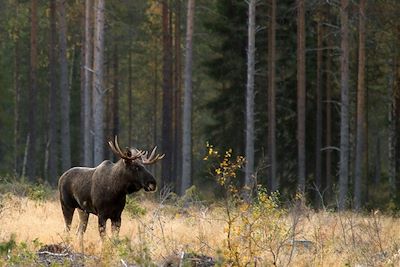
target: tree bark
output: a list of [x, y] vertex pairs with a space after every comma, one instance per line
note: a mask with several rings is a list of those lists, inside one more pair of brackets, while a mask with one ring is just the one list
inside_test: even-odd
[[59, 17], [58, 15], [59, 29], [59, 44], [60, 50], [59, 54], [60, 72], [60, 82], [61, 104], [61, 159], [62, 173], [71, 167], [71, 159], [70, 136], [70, 88], [68, 84], [68, 73], [67, 50], [67, 34], [66, 15], [65, 8], [66, 0], [58, 0], [58, 9]]
[[132, 77], [132, 56], [131, 45], [130, 45], [128, 53], [129, 53], [128, 56], [128, 143], [130, 147], [132, 144], [132, 133], [133, 135], [132, 128], [133, 118], [132, 107], [133, 103], [132, 90], [133, 90], [132, 85], [133, 84]]
[[172, 110], [171, 106], [172, 100], [172, 90], [171, 85], [172, 71], [171, 38], [169, 13], [169, 9], [168, 0], [162, 0], [162, 15], [163, 47], [163, 102], [162, 107], [163, 111], [162, 126], [162, 149], [165, 156], [162, 162], [162, 186], [169, 186], [174, 190], [175, 185], [173, 179], [171, 175], [172, 153]]
[[89, 167], [93, 166], [93, 141], [92, 134], [93, 130], [92, 125], [92, 85], [93, 53], [92, 37], [93, 27], [93, 0], [85, 0], [85, 10], [84, 43], [84, 88], [83, 90], [84, 100], [83, 104], [84, 114], [84, 165]]
[[57, 30], [56, 27], [56, 0], [50, 0], [50, 32], [49, 55], [50, 97], [49, 106], [49, 122], [48, 145], [48, 168], [47, 173], [49, 182], [54, 186], [57, 182], [57, 125], [56, 121], [58, 113], [58, 108], [57, 99], [58, 95], [57, 76], [56, 43]]
[[275, 57], [276, 51], [276, 0], [270, 0], [271, 4], [270, 11], [270, 24], [268, 34], [268, 101], [268, 145], [267, 152], [268, 150], [269, 168], [269, 174], [270, 188], [272, 192], [276, 191], [279, 187], [279, 183], [277, 177], [276, 145], [276, 81], [275, 83], [276, 76], [276, 61]]
[[298, 192], [304, 194], [305, 190], [306, 162], [305, 139], [306, 130], [305, 128], [306, 106], [306, 95], [305, 64], [305, 11], [304, 0], [297, 0], [297, 9], [298, 7], [297, 16], [297, 114], [297, 128], [298, 150]]
[[254, 92], [255, 58], [255, 26], [256, 0], [250, 0], [248, 3], [249, 7], [248, 20], [248, 36], [247, 59], [247, 73], [246, 96], [246, 142], [245, 153], [246, 157], [245, 178], [245, 185], [249, 191], [253, 188], [254, 172]]
[[[15, 32], [16, 38], [14, 42], [14, 101], [14, 118], [15, 116], [14, 125], [14, 174], [18, 177], [20, 174], [19, 167], [20, 169], [20, 112], [21, 114], [20, 107], [21, 92], [20, 83], [20, 64], [21, 66], [20, 57], [20, 34], [19, 27], [15, 25]], [[18, 17], [19, 12], [18, 3], [16, 5], [16, 12], [15, 16]]]
[[[158, 70], [159, 66], [158, 65], [158, 61], [157, 48], [156, 48], [154, 53], [154, 57], [153, 84], [153, 119], [153, 140], [154, 144], [158, 144], [158, 107], [159, 103], [158, 98], [158, 85], [159, 87], [158, 78]], [[157, 165], [153, 165], [153, 171], [156, 176], [157, 176], [157, 169], [158, 171]], [[157, 44], [154, 46], [157, 47]]]
[[181, 186], [180, 191], [183, 196], [187, 188], [189, 188], [191, 181], [192, 165], [191, 167], [192, 159], [192, 116], [192, 69], [193, 61], [192, 57], [193, 51], [193, 40], [195, 0], [189, 0], [188, 2], [186, 36], [186, 53], [185, 57], [184, 80], [184, 103], [183, 110], [182, 135], [183, 139], [182, 146], [182, 171]]
[[118, 135], [120, 126], [119, 123], [119, 69], [118, 50], [118, 46], [116, 42], [116, 40], [114, 44], [113, 65], [114, 76], [113, 85], [112, 104], [113, 124], [112, 135], [114, 136]]
[[[323, 33], [322, 30], [322, 16], [320, 12], [318, 12], [317, 23], [317, 69], [316, 92], [316, 138], [315, 151], [316, 155], [315, 168], [315, 184], [316, 188], [321, 194], [322, 186], [322, 181], [321, 177], [322, 169], [322, 151], [321, 153], [322, 145], [322, 44]], [[315, 203], [317, 207], [321, 205], [320, 200], [319, 193], [317, 193], [315, 199]]]
[[182, 74], [181, 67], [181, 32], [180, 28], [181, 22], [181, 0], [176, 0], [174, 28], [175, 29], [174, 36], [175, 63], [174, 82], [175, 86], [174, 103], [174, 118], [175, 122], [174, 145], [174, 162], [175, 176], [181, 178], [182, 164], [182, 155], [181, 151], [182, 145], [182, 117], [181, 113], [182, 109], [182, 93], [181, 78]]
[[104, 96], [105, 92], [104, 85], [104, 65], [104, 22], [105, 0], [95, 0], [95, 20], [94, 43], [94, 60], [93, 67], [94, 71], [93, 84], [93, 100], [92, 104], [93, 116], [94, 142], [94, 165], [97, 165], [103, 161], [104, 157], [104, 147], [105, 143], [104, 134]]
[[356, 148], [354, 187], [354, 210], [361, 210], [362, 193], [361, 189], [362, 185], [363, 175], [363, 163], [365, 151], [364, 152], [365, 144], [365, 131], [366, 127], [365, 116], [365, 46], [365, 0], [360, 0], [359, 5], [359, 40], [358, 73], [357, 96], [357, 118], [356, 141]]
[[341, 95], [341, 111], [340, 115], [341, 119], [340, 124], [340, 147], [339, 192], [339, 209], [344, 210], [347, 206], [348, 181], [349, 171], [349, 36], [348, 13], [348, 8], [349, 0], [341, 0], [340, 11], [340, 17], [341, 25], [340, 29], [341, 35], [341, 44], [340, 67], [340, 71], [341, 79], [340, 77]]
[[[326, 85], [325, 83], [326, 91], [326, 147], [332, 147], [332, 81], [333, 77], [331, 71], [332, 73], [332, 52], [329, 50], [327, 50], [326, 59]], [[326, 167], [326, 175], [325, 180], [326, 186], [326, 195], [325, 199], [331, 200], [332, 196], [333, 189], [332, 176], [332, 150], [327, 148], [326, 153], [326, 164], [325, 169]], [[328, 47], [332, 47], [332, 40], [329, 36], [327, 41]]]
[[36, 174], [36, 157], [37, 159], [36, 150], [36, 133], [37, 121], [36, 116], [37, 110], [37, 70], [38, 66], [37, 55], [37, 33], [38, 23], [37, 12], [37, 8], [38, 0], [31, 0], [31, 24], [30, 47], [30, 84], [29, 97], [28, 124], [29, 122], [27, 141], [26, 166], [26, 173], [29, 181], [34, 182]]
[[390, 76], [389, 95], [391, 100], [389, 104], [389, 145], [388, 149], [389, 155], [389, 179], [390, 193], [390, 197], [392, 201], [396, 198], [397, 194], [396, 171], [396, 163], [398, 154], [396, 150], [398, 141], [398, 137], [396, 131], [398, 127], [397, 124], [397, 120], [396, 116], [398, 108], [396, 104], [399, 92], [398, 91], [399, 86], [397, 84], [397, 64], [398, 66], [397, 57], [397, 52], [395, 48], [394, 58], [393, 58], [391, 75]]

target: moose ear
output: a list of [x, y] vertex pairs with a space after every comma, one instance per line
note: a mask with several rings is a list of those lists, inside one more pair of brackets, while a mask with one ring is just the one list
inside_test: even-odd
[[126, 147], [126, 155], [127, 157], [131, 157], [132, 155], [131, 151], [129, 147]]

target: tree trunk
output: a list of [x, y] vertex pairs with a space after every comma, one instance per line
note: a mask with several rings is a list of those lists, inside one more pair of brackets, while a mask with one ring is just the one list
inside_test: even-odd
[[349, 0], [341, 0], [340, 13], [340, 17], [341, 25], [340, 29], [341, 35], [341, 43], [340, 66], [341, 103], [340, 140], [340, 158], [339, 181], [339, 209], [344, 210], [347, 205], [348, 182], [349, 170], [349, 41], [348, 8]]
[[357, 109], [356, 140], [356, 144], [354, 188], [354, 210], [361, 210], [362, 193], [361, 189], [362, 185], [363, 175], [363, 163], [365, 151], [364, 152], [365, 144], [365, 128], [366, 130], [365, 114], [365, 47], [365, 0], [360, 0], [359, 5], [359, 40], [358, 73], [357, 96]]
[[83, 107], [84, 111], [84, 165], [89, 167], [93, 166], [93, 145], [92, 130], [93, 132], [92, 123], [92, 85], [93, 53], [92, 37], [93, 25], [92, 27], [93, 19], [93, 0], [85, 0], [85, 10], [84, 51], [84, 87], [83, 91], [84, 99]]
[[305, 11], [304, 0], [297, 0], [297, 6], [298, 10], [297, 15], [297, 114], [297, 128], [298, 150], [298, 192], [304, 194], [305, 190], [306, 163], [305, 138], [306, 105], [305, 70]]
[[270, 15], [270, 22], [268, 34], [268, 91], [268, 148], [269, 170], [269, 174], [270, 188], [272, 192], [278, 190], [279, 184], [277, 177], [276, 147], [276, 85], [275, 81], [276, 73], [276, 61], [275, 57], [276, 51], [276, 0], [271, 0]]
[[181, 191], [182, 196], [191, 183], [192, 164], [192, 131], [191, 133], [192, 125], [192, 67], [193, 63], [192, 56], [193, 38], [194, 18], [195, 4], [195, 0], [189, 0], [188, 3], [187, 19], [186, 36], [186, 53], [185, 57], [184, 80], [184, 97], [182, 133], [183, 140], [182, 145], [182, 169], [181, 188], [180, 193]]
[[175, 176], [181, 178], [182, 163], [182, 155], [181, 151], [182, 145], [182, 120], [181, 116], [182, 106], [182, 94], [181, 77], [182, 73], [181, 68], [181, 32], [180, 28], [181, 20], [181, 0], [176, 0], [175, 16], [174, 29], [175, 27], [174, 37], [175, 63], [174, 82], [175, 86], [174, 105], [175, 112], [174, 115], [175, 124], [174, 147], [174, 162]]
[[57, 34], [56, 23], [56, 0], [50, 0], [50, 32], [49, 55], [50, 97], [49, 106], [49, 123], [48, 146], [48, 170], [46, 170], [48, 175], [48, 181], [54, 186], [57, 182], [57, 124], [58, 106], [57, 101], [58, 93], [57, 78], [57, 71], [56, 48], [56, 38]]
[[[154, 58], [153, 83], [153, 102], [154, 100], [153, 107], [153, 136], [154, 134], [153, 139], [154, 144], [158, 144], [158, 59], [157, 50], [156, 48], [154, 54]], [[153, 167], [153, 171], [155, 175], [156, 177], [157, 175], [157, 171], [158, 169], [156, 164], [154, 164]], [[157, 46], [158, 45], [154, 46], [157, 47]]]
[[62, 173], [71, 167], [71, 159], [70, 136], [70, 89], [68, 83], [68, 73], [67, 50], [67, 34], [66, 15], [65, 8], [66, 0], [58, 0], [58, 9], [59, 17], [58, 15], [59, 29], [59, 42], [60, 52], [59, 56], [60, 70], [60, 82], [61, 104], [61, 149]]
[[[395, 143], [394, 141], [395, 148], [394, 146], [395, 151], [394, 158], [394, 175], [393, 179], [394, 185], [394, 197], [398, 200], [400, 195], [398, 191], [400, 187], [400, 54], [398, 49], [396, 46], [395, 52], [396, 60], [395, 58], [394, 81], [394, 90], [393, 94], [394, 98], [394, 114], [393, 112], [395, 122], [394, 125], [394, 132], [395, 136], [394, 137]], [[398, 44], [400, 40], [400, 26], [397, 26], [396, 37], [396, 44]]]
[[245, 185], [247, 189], [252, 190], [253, 185], [254, 165], [254, 86], [255, 64], [255, 24], [256, 0], [250, 0], [248, 3], [249, 7], [248, 20], [248, 37], [247, 60], [247, 74], [246, 97], [246, 141], [245, 154], [246, 158], [245, 177]]
[[133, 91], [132, 85], [133, 81], [132, 80], [132, 56], [131, 45], [130, 43], [128, 58], [128, 145], [131, 146], [132, 144], [132, 133], [133, 135], [132, 128], [133, 118], [132, 107], [133, 103], [132, 94], [132, 89]]
[[113, 65], [114, 77], [113, 84], [112, 105], [113, 122], [112, 135], [114, 136], [118, 135], [119, 131], [119, 79], [119, 71], [118, 50], [118, 46], [116, 42], [116, 40], [114, 44]]
[[[20, 85], [20, 64], [21, 66], [20, 57], [20, 34], [19, 29], [16, 25], [15, 30], [16, 37], [14, 45], [14, 118], [15, 116], [14, 125], [14, 174], [18, 177], [20, 174], [19, 167], [20, 169], [20, 111], [20, 106], [21, 90]], [[18, 2], [16, 5], [16, 17], [18, 17]]]
[[168, 0], [162, 0], [162, 15], [163, 47], [163, 103], [162, 107], [163, 111], [162, 126], [162, 149], [165, 156], [162, 162], [162, 186], [170, 186], [173, 190], [175, 185], [174, 186], [173, 180], [171, 174], [172, 152], [172, 110], [171, 105], [172, 101], [171, 74], [172, 70], [171, 66], [172, 61], [171, 48], [171, 35], [169, 21], [169, 11]]
[[94, 165], [97, 165], [103, 161], [104, 157], [104, 148], [105, 144], [104, 133], [104, 97], [105, 93], [104, 82], [104, 65], [104, 22], [105, 0], [95, 0], [95, 20], [94, 43], [94, 60], [93, 67], [94, 71], [93, 84], [93, 99], [92, 103], [93, 117], [94, 141]]
[[398, 89], [399, 86], [396, 84], [397, 74], [397, 50], [393, 59], [391, 75], [390, 76], [389, 94], [390, 98], [389, 109], [389, 146], [388, 150], [389, 154], [389, 177], [390, 195], [391, 201], [395, 200], [397, 194], [396, 171], [396, 158], [398, 157], [396, 149], [398, 141], [398, 137], [396, 132], [397, 128], [397, 120], [396, 115], [398, 107], [396, 107], [397, 99], [396, 95], [399, 94]]
[[37, 8], [38, 0], [31, 0], [31, 25], [30, 48], [30, 83], [29, 98], [28, 121], [29, 124], [28, 129], [27, 143], [26, 166], [26, 173], [29, 181], [35, 182], [37, 157], [36, 152], [36, 132], [37, 122], [36, 118], [37, 108], [37, 70], [38, 66], [37, 55], [37, 33], [38, 23], [37, 12]]
[[315, 203], [318, 208], [321, 204], [319, 194], [321, 193], [322, 187], [321, 175], [322, 169], [322, 151], [321, 153], [322, 145], [322, 40], [323, 36], [322, 27], [322, 17], [320, 12], [318, 12], [317, 23], [317, 69], [316, 92], [316, 138], [315, 151], [316, 155], [315, 167], [315, 183], [316, 189], [320, 193], [315, 193]]
[[[325, 188], [326, 186], [326, 195], [325, 199], [331, 200], [332, 196], [333, 189], [332, 176], [332, 151], [330, 148], [332, 145], [332, 81], [333, 77], [332, 73], [332, 52], [329, 50], [327, 50], [326, 61], [326, 83], [325, 88], [326, 86], [326, 147], [328, 148], [326, 151], [326, 183]], [[328, 47], [332, 47], [332, 41], [331, 37], [328, 37]]]

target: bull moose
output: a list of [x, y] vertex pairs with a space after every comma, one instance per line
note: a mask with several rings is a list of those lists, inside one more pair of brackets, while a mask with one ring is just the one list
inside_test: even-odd
[[114, 142], [110, 141], [108, 143], [113, 153], [120, 158], [116, 163], [106, 160], [94, 168], [82, 167], [75, 167], [68, 170], [60, 177], [58, 185], [60, 196], [60, 200], [67, 231], [69, 231], [75, 209], [78, 209], [80, 221], [78, 230], [78, 234], [82, 237], [87, 227], [89, 214], [93, 214], [98, 216], [98, 227], [101, 238], [104, 238], [106, 233], [106, 222], [109, 218], [111, 221], [113, 235], [118, 235], [121, 224], [121, 214], [125, 206], [126, 200], [126, 195], [136, 192], [143, 188], [146, 191], [155, 191], [157, 186], [156, 181], [152, 174], [145, 167], [145, 165], [153, 164], [165, 156], [157, 154], [155, 146], [151, 153], [133, 148], [128, 148], [123, 152], [120, 147], [116, 136]]

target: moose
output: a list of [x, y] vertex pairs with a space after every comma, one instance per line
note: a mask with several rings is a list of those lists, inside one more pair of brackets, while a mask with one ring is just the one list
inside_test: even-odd
[[155, 178], [145, 167], [162, 159], [165, 155], [156, 154], [157, 145], [154, 147], [150, 154], [146, 151], [136, 149], [127, 147], [124, 152], [120, 149], [117, 136], [115, 136], [114, 142], [110, 141], [108, 143], [113, 153], [120, 158], [116, 163], [106, 160], [94, 168], [82, 167], [75, 167], [68, 170], [59, 178], [58, 187], [60, 195], [61, 206], [66, 226], [66, 231], [69, 232], [73, 216], [75, 209], [78, 209], [80, 221], [78, 231], [81, 238], [86, 230], [89, 214], [93, 214], [98, 216], [98, 227], [101, 239], [104, 239], [106, 232], [106, 220], [111, 219], [112, 233], [115, 237], [118, 235], [121, 224], [121, 214], [125, 206], [126, 200], [126, 195], [136, 192], [143, 188], [145, 191], [152, 192], [156, 191], [157, 185]]

